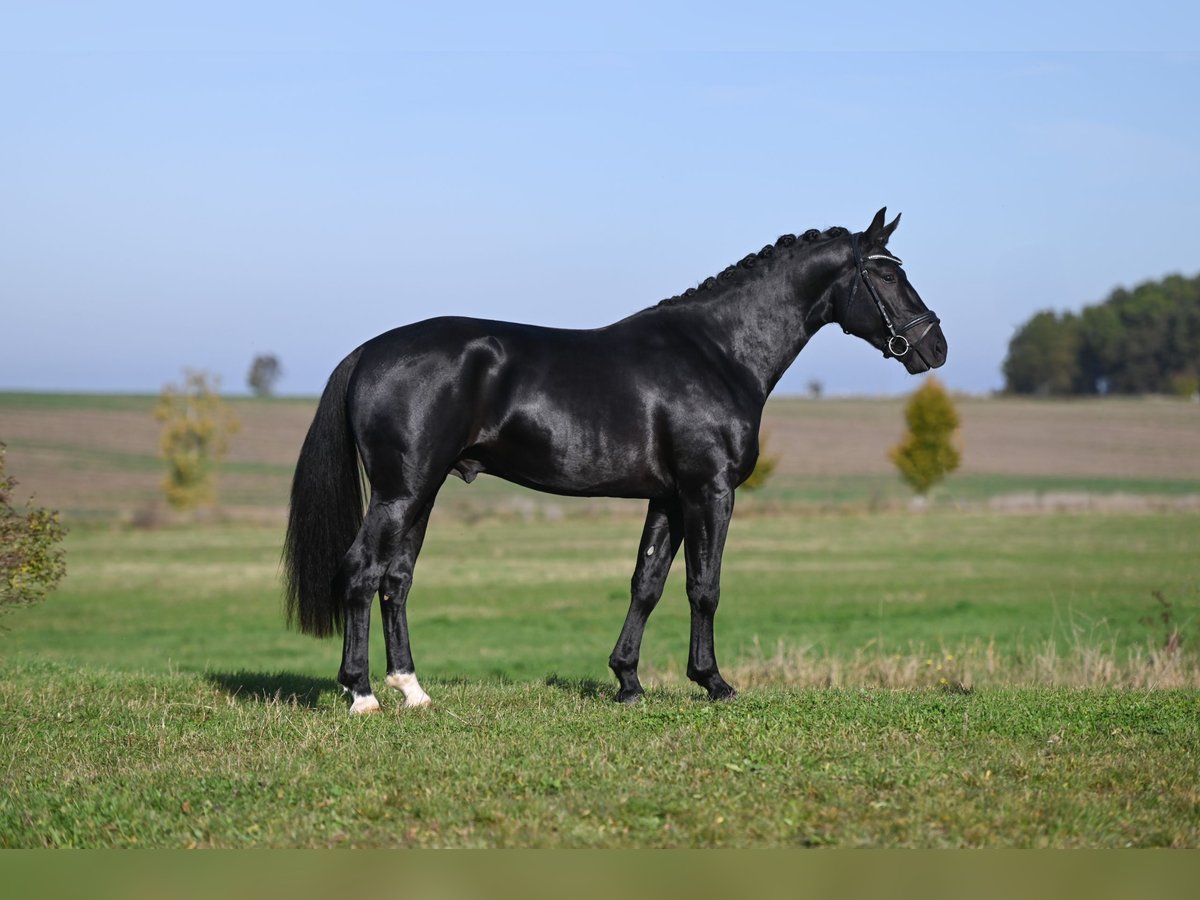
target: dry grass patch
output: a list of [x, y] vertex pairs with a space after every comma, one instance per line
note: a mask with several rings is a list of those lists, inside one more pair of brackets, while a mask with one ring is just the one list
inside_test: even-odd
[[[917, 646], [902, 652], [887, 652], [872, 643], [849, 654], [819, 653], [808, 647], [789, 645], [781, 641], [769, 654], [755, 641], [752, 653], [726, 669], [726, 674], [738, 687], [859, 688], [914, 689], [937, 688], [964, 693], [985, 686], [1150, 690], [1200, 689], [1200, 657], [1172, 647], [1136, 646], [1120, 651], [1112, 645], [1077, 642], [1064, 652], [1052, 639], [1037, 646], [1001, 653], [993, 642], [976, 641], [955, 647], [930, 650]], [[654, 675], [666, 683], [680, 683], [682, 674], [670, 668]]]

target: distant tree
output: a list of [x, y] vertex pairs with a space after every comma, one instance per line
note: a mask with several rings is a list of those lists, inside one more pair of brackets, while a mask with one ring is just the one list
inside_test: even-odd
[[1104, 304], [1113, 310], [1117, 323], [1116, 350], [1103, 373], [1111, 391], [1121, 393], [1167, 393], [1176, 389], [1176, 385], [1195, 375], [1200, 358], [1200, 276], [1189, 280], [1175, 274], [1157, 282], [1146, 282], [1129, 291], [1116, 290]]
[[1049, 312], [1040, 312], [1019, 328], [1011, 339], [1004, 369], [1007, 390], [1017, 393], [1076, 394], [1113, 393], [1190, 393], [1200, 382], [1200, 275], [1189, 278], [1174, 274], [1159, 281], [1148, 281], [1130, 290], [1116, 288], [1101, 304], [1085, 307], [1078, 316], [1069, 313], [1059, 316]]
[[768, 481], [779, 462], [779, 456], [767, 453], [766, 449], [768, 433], [764, 431], [759, 434], [759, 456], [754, 469], [740, 487], [749, 491], [759, 490]]
[[1163, 356], [1167, 380], [1167, 388], [1181, 394], [1194, 395], [1200, 387], [1200, 276], [1189, 279], [1176, 275], [1163, 280], [1163, 286], [1171, 304], [1171, 310]]
[[957, 432], [960, 422], [958, 414], [949, 395], [938, 381], [931, 377], [911, 396], [905, 408], [907, 431], [901, 443], [892, 448], [888, 454], [902, 476], [918, 495], [924, 496], [935, 485], [960, 465], [961, 455], [957, 447]]
[[41, 602], [56, 586], [66, 572], [65, 552], [61, 546], [66, 532], [56, 512], [35, 506], [29, 500], [19, 509], [12, 506], [12, 492], [17, 482], [5, 473], [5, 445], [0, 442], [0, 613], [16, 607]]
[[1068, 394], [1075, 390], [1079, 378], [1080, 336], [1079, 319], [1070, 313], [1060, 316], [1051, 311], [1043, 311], [1034, 316], [1018, 330], [1010, 342], [1008, 354], [1002, 366], [1008, 391], [1025, 394]]
[[1118, 367], [1122, 354], [1123, 328], [1116, 308], [1111, 302], [1096, 306], [1086, 307], [1080, 315], [1079, 377], [1081, 394], [1108, 393], [1111, 373]]
[[263, 397], [273, 395], [275, 383], [282, 374], [282, 368], [278, 357], [273, 354], [261, 354], [254, 357], [247, 379], [249, 387], [256, 396]]
[[823, 383], [818, 379], [809, 379], [807, 383], [807, 390], [809, 398], [815, 400], [820, 399], [823, 394]]
[[172, 384], [165, 385], [154, 413], [163, 426], [160, 438], [160, 451], [167, 464], [167, 474], [162, 484], [168, 504], [177, 509], [188, 509], [215, 503], [216, 496], [214, 466], [227, 452], [230, 436], [238, 430], [239, 424], [231, 408], [217, 393], [219, 381], [200, 371], [186, 370], [183, 384], [179, 386]]

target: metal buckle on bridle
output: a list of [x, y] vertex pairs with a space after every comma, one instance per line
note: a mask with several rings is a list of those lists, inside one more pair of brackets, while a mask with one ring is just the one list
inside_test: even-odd
[[[900, 328], [896, 328], [885, 306], [872, 285], [865, 264], [867, 260], [885, 259], [902, 266], [902, 261], [898, 258], [885, 254], [873, 254], [863, 258], [859, 244], [861, 233], [853, 233], [851, 239], [857, 277], [852, 283], [850, 297], [847, 302], [844, 318], [848, 318], [855, 296], [858, 283], [861, 280], [875, 304], [890, 334], [886, 347], [885, 356], [890, 355], [896, 358], [904, 357], [912, 348], [912, 343], [903, 335], [920, 324], [927, 324], [925, 329], [917, 340], [923, 339], [930, 329], [940, 321], [932, 310], [928, 310], [916, 316]], [[843, 324], [843, 332], [849, 333]]]
[[[887, 351], [894, 357], [899, 358], [908, 353], [911, 348], [909, 341], [903, 335], [897, 334], [893, 334], [889, 339], [887, 343]], [[894, 347], [895, 342], [901, 342], [904, 348], [898, 351]]]

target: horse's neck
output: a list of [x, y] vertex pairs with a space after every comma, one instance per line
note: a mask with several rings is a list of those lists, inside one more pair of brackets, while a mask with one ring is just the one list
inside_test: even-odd
[[704, 304], [704, 313], [711, 322], [713, 337], [731, 359], [750, 372], [758, 383], [764, 400], [816, 331], [830, 320], [833, 287], [843, 267], [826, 253], [820, 258], [782, 269], [764, 277], [732, 288]]

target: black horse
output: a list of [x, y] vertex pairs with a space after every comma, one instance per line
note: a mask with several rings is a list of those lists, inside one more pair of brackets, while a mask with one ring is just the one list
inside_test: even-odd
[[[637, 673], [642, 634], [681, 543], [685, 550], [691, 633], [687, 674], [716, 700], [735, 694], [718, 670], [713, 637], [722, 555], [737, 487], [755, 467], [763, 406], [774, 385], [817, 330], [834, 322], [916, 373], [943, 365], [948, 349], [937, 316], [926, 308], [896, 259], [883, 251], [900, 218], [887, 225], [881, 209], [865, 232], [852, 234], [842, 227], [785, 236], [684, 293], [607, 326], [590, 330], [569, 330], [464, 318], [437, 318], [395, 329], [364, 343], [335, 367], [322, 396], [295, 469], [284, 554], [289, 620], [316, 636], [345, 632], [339, 683], [351, 694], [355, 714], [379, 709], [368, 678], [368, 631], [373, 596], [380, 593], [388, 666], [387, 685], [402, 691], [410, 707], [430, 703], [415, 676], [406, 621], [406, 601], [434, 499], [448, 473], [468, 481], [485, 472], [534, 489], [566, 495], [644, 498], [650, 501], [633, 576], [631, 606], [609, 662], [619, 682], [618, 701], [635, 701], [643, 692]], [[370, 487], [360, 480], [359, 459]]]

